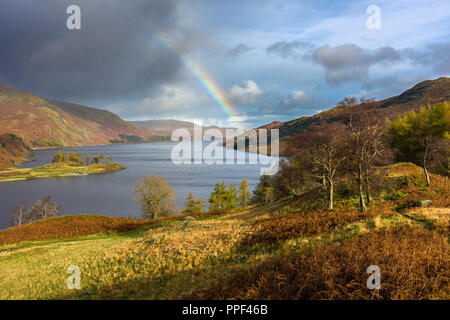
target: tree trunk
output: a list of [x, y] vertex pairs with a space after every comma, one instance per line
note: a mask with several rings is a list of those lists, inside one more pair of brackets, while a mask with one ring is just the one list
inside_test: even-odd
[[328, 179], [329, 183], [329, 209], [332, 210], [333, 210], [334, 192], [334, 185], [332, 180], [330, 179]]
[[423, 169], [425, 174], [426, 180], [426, 186], [429, 186], [430, 184], [430, 180], [427, 168], [427, 158], [429, 150], [428, 140], [426, 136], [425, 140], [426, 146], [425, 144], [425, 149], [423, 159]]
[[362, 211], [366, 211], [367, 209], [365, 205], [364, 197], [363, 192], [363, 184], [362, 169], [362, 165], [360, 162], [358, 165], [358, 184], [360, 203], [360, 210]]
[[326, 186], [326, 178], [324, 174], [322, 177], [322, 185], [325, 186]]
[[370, 181], [367, 174], [366, 174], [365, 178], [366, 188], [366, 193], [367, 203], [370, 204], [372, 200], [371, 194], [371, 190]]
[[426, 186], [430, 186], [430, 179], [428, 171], [425, 166], [423, 168], [426, 179]]

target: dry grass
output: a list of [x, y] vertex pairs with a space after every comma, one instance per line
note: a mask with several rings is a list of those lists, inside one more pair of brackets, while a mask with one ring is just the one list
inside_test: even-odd
[[[450, 181], [445, 177], [434, 174], [430, 174], [431, 186], [426, 186], [424, 174], [422, 168], [419, 167], [411, 163], [397, 163], [389, 168], [387, 177], [397, 181], [399, 191], [403, 192], [406, 195], [397, 203], [406, 208], [410, 207], [411, 203], [418, 200], [432, 200], [432, 207], [439, 207], [441, 208], [450, 207], [450, 197], [448, 196], [450, 193]], [[405, 173], [408, 178], [409, 182], [406, 186], [405, 179]]]
[[[166, 299], [195, 298], [219, 299], [224, 298], [245, 299], [450, 299], [448, 229], [434, 227], [446, 225], [446, 207], [410, 210], [406, 207], [401, 214], [393, 209], [405, 201], [430, 199], [426, 189], [417, 178], [412, 178], [409, 186], [405, 187], [399, 182], [399, 189], [405, 194], [392, 200], [377, 199], [366, 213], [355, 210], [355, 201], [341, 201], [334, 212], [320, 209], [320, 190], [308, 194], [293, 201], [280, 201], [269, 205], [230, 212], [213, 212], [194, 215], [195, 221], [184, 216], [170, 217], [146, 222], [139, 220], [130, 229], [104, 228], [104, 232], [114, 233], [141, 228], [132, 232], [107, 235], [99, 234], [68, 239], [72, 234], [71, 227], [60, 235], [65, 239], [52, 239], [0, 246], [0, 269], [9, 271], [0, 275], [0, 298], [103, 299]], [[65, 287], [66, 269], [71, 263], [79, 266], [82, 273], [82, 290], [70, 291]], [[367, 279], [366, 268], [373, 264], [380, 266], [382, 274], [382, 289], [377, 292], [368, 290], [365, 285]], [[428, 189], [435, 195], [434, 201], [444, 203], [446, 196], [440, 193], [449, 186], [436, 184]], [[55, 221], [49, 220], [39, 226], [52, 225], [53, 233], [62, 228]], [[18, 234], [16, 240], [27, 236], [28, 232], [11, 229]], [[423, 198], [413, 194], [420, 189], [425, 189]], [[41, 233], [33, 229], [33, 234], [39, 238]]]
[[254, 245], [260, 243], [272, 243], [277, 241], [309, 236], [316, 234], [324, 233], [343, 226], [352, 222], [370, 218], [381, 215], [386, 216], [394, 214], [393, 210], [380, 210], [380, 208], [371, 209], [366, 212], [361, 212], [354, 209], [350, 209], [339, 211], [316, 210], [308, 212], [298, 212], [283, 216], [268, 219], [256, 222], [252, 225], [250, 230], [243, 239], [242, 245]]
[[84, 284], [83, 290], [63, 297], [73, 299], [85, 298], [94, 299], [120, 299], [132, 297], [139, 299], [174, 299], [193, 290], [208, 286], [216, 279], [230, 275], [234, 267], [229, 266], [240, 262], [243, 257], [233, 254], [235, 246], [241, 239], [241, 235], [246, 232], [243, 220], [249, 218], [246, 213], [236, 213], [205, 220], [195, 221], [180, 221], [150, 229], [139, 239], [130, 242], [120, 250], [106, 254], [104, 259], [85, 264], [80, 266], [81, 270], [86, 270], [88, 280]]
[[131, 231], [154, 222], [147, 220], [109, 217], [103, 216], [80, 215], [76, 216], [63, 216], [20, 226], [2, 231], [0, 231], [0, 244], [2, 245], [24, 241], [37, 240], [53, 238], [68, 238], [99, 233], [119, 233]]
[[[304, 253], [278, 257], [252, 267], [248, 270], [230, 278], [226, 281], [197, 292], [186, 298], [205, 299], [446, 299], [450, 298], [450, 251], [448, 240], [435, 232], [426, 231], [420, 227], [410, 227], [404, 226], [388, 230], [374, 231], [364, 236], [349, 240], [342, 244], [322, 245]], [[366, 286], [367, 277], [366, 268], [371, 265], [378, 265], [381, 269], [381, 289], [371, 291]]]
[[445, 226], [450, 226], [450, 208], [424, 208], [422, 209], [414, 210], [410, 212], [408, 214], [417, 218], [420, 218], [428, 220], [436, 221], [436, 223], [441, 224]]
[[[132, 218], [124, 218], [90, 215], [78, 215], [74, 216], [64, 216], [58, 217], [23, 225], [5, 230], [0, 231], [0, 245], [20, 242], [24, 241], [39, 240], [54, 238], [68, 238], [100, 233], [110, 234], [114, 233], [116, 234], [135, 230], [146, 225], [157, 224], [166, 221], [174, 221], [184, 219], [188, 215], [172, 216], [151, 220]], [[205, 212], [192, 215], [195, 218], [205, 218], [223, 214], [223, 212]]]

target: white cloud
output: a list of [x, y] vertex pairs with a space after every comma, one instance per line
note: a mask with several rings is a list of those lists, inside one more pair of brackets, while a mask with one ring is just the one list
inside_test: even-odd
[[311, 99], [309, 95], [304, 92], [300, 90], [295, 90], [290, 93], [288, 97], [282, 99], [281, 107], [289, 108], [302, 107], [311, 102]]
[[258, 86], [255, 81], [251, 80], [244, 80], [241, 85], [236, 84], [231, 88], [229, 93], [232, 99], [237, 103], [241, 105], [246, 106], [254, 105], [258, 100], [264, 93]]
[[142, 110], [148, 110], [155, 111], [157, 110], [163, 113], [172, 113], [178, 111], [183, 111], [206, 104], [210, 104], [209, 100], [203, 92], [200, 92], [189, 87], [165, 85], [160, 88], [157, 95], [152, 96], [144, 99], [138, 104], [138, 108]]

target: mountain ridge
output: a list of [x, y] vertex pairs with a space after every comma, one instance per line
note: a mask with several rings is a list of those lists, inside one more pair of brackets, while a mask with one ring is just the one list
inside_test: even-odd
[[303, 141], [306, 141], [305, 136], [313, 132], [319, 131], [336, 130], [338, 132], [344, 128], [346, 116], [349, 110], [348, 108], [352, 108], [352, 113], [367, 113], [367, 121], [371, 123], [383, 122], [388, 118], [392, 120], [413, 110], [417, 111], [422, 107], [439, 103], [450, 99], [450, 77], [441, 77], [436, 79], [423, 81], [406, 90], [401, 94], [378, 101], [370, 101], [350, 106], [343, 105], [339, 105], [311, 116], [305, 116], [295, 119], [283, 122], [273, 122], [259, 127], [256, 129], [279, 129], [280, 145], [280, 154], [287, 155], [302, 147]]
[[[193, 133], [194, 124], [190, 122], [170, 119], [164, 120], [126, 121], [119, 116], [107, 110], [95, 108], [73, 103], [43, 98], [28, 92], [0, 83], [0, 134], [13, 134], [20, 138], [25, 146], [29, 148], [62, 147], [107, 144], [121, 142], [136, 142], [157, 141], [150, 138], [157, 137], [167, 139], [175, 129], [184, 128]], [[412, 110], [417, 110], [424, 106], [439, 103], [445, 100], [450, 100], [450, 77], [441, 77], [436, 79], [423, 81], [395, 96], [376, 101], [368, 101], [351, 106], [339, 105], [312, 116], [306, 116], [284, 122], [276, 121], [259, 127], [256, 129], [280, 129], [280, 154], [287, 155], [290, 149], [301, 148], [306, 134], [321, 130], [338, 129], [343, 127], [349, 106], [353, 112], [366, 112], [368, 121], [384, 121], [388, 118], [391, 120]], [[8, 153], [3, 149], [2, 154], [3, 164], [17, 160], [17, 156]], [[218, 128], [224, 135], [226, 128], [212, 126], [202, 126], [202, 130], [213, 128]]]

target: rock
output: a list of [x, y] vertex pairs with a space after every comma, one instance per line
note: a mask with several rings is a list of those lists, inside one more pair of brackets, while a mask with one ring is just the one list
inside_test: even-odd
[[431, 200], [421, 200], [417, 201], [413, 201], [411, 205], [414, 207], [427, 207], [431, 206], [432, 202]]
[[194, 217], [190, 216], [187, 216], [183, 219], [186, 220], [191, 221], [196, 220]]

